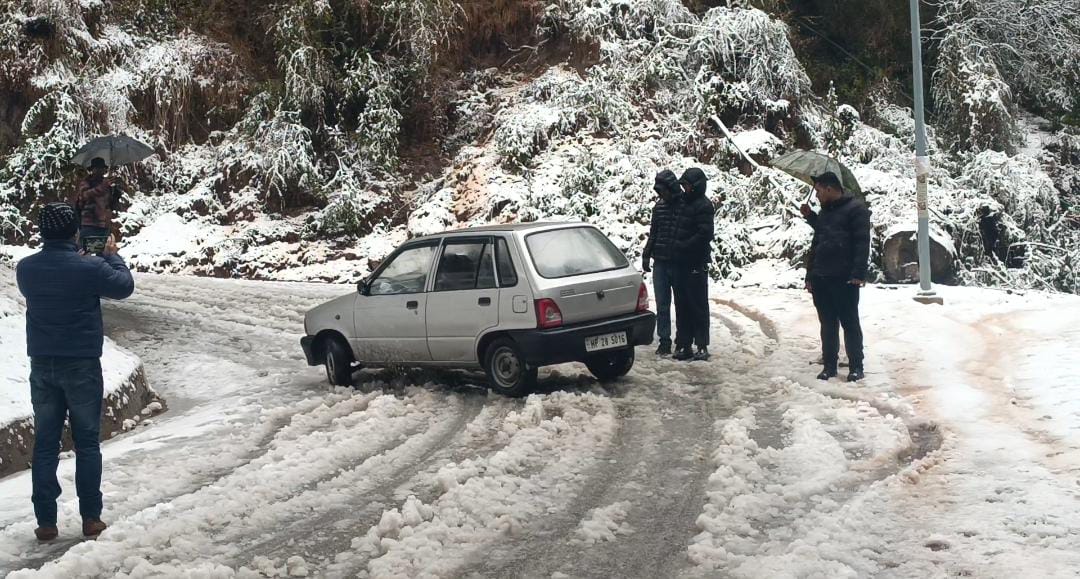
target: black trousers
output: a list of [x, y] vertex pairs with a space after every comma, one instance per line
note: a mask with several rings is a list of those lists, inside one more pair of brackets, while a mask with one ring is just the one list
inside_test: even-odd
[[848, 283], [848, 279], [831, 277], [812, 277], [810, 281], [814, 304], [818, 314], [821, 330], [822, 357], [825, 368], [835, 370], [837, 366], [839, 347], [839, 329], [843, 326], [845, 347], [851, 368], [863, 368], [863, 336], [860, 324], [858, 309], [860, 289]]
[[705, 347], [709, 345], [710, 335], [709, 329], [710, 321], [710, 313], [708, 293], [708, 276], [705, 264], [696, 265], [677, 263], [674, 267], [674, 287], [677, 330], [675, 344], [678, 349], [692, 346]]

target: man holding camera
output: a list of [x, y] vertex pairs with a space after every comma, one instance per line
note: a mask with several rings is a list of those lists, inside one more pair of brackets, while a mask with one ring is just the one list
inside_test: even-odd
[[116, 209], [120, 194], [120, 184], [113, 179], [105, 176], [108, 170], [107, 162], [103, 159], [98, 157], [91, 160], [88, 177], [79, 183], [74, 204], [81, 217], [80, 233], [82, 238], [102, 238], [107, 237], [111, 234], [113, 214]]
[[32, 463], [32, 499], [38, 524], [35, 534], [40, 541], [48, 541], [57, 538], [57, 499], [62, 491], [56, 475], [65, 420], [69, 419], [76, 458], [75, 480], [85, 536], [96, 538], [107, 526], [99, 519], [102, 511], [100, 433], [104, 384], [100, 360], [104, 340], [100, 298], [125, 299], [134, 292], [134, 283], [131, 273], [118, 254], [114, 239], [109, 237], [101, 256], [86, 255], [77, 249], [80, 220], [72, 206], [53, 202], [42, 209], [38, 220], [44, 249], [18, 262], [16, 277], [19, 289], [27, 302], [27, 348], [31, 363], [30, 383], [35, 429], [35, 441]]

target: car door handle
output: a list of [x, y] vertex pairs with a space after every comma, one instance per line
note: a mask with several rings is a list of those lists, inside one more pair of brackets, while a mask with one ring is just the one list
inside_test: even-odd
[[409, 309], [414, 309], [412, 310], [418, 309], [418, 301], [408, 301], [405, 306]]
[[483, 306], [490, 306], [491, 304], [491, 298], [487, 297], [481, 297], [478, 301], [478, 305]]

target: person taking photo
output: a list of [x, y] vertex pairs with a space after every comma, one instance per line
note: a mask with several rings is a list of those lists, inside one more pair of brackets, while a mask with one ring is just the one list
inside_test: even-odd
[[101, 257], [81, 254], [77, 248], [80, 220], [71, 206], [62, 202], [46, 205], [40, 212], [38, 224], [44, 247], [41, 251], [19, 261], [16, 273], [18, 287], [26, 302], [27, 352], [31, 362], [29, 382], [34, 416], [35, 438], [32, 460], [32, 500], [38, 525], [34, 533], [40, 541], [48, 541], [57, 538], [57, 500], [61, 493], [57, 470], [65, 421], [69, 420], [75, 452], [75, 479], [84, 536], [97, 537], [107, 526], [101, 519], [102, 508], [100, 436], [104, 382], [100, 360], [104, 339], [100, 298], [125, 299], [135, 291], [133, 277], [118, 253], [114, 239], [110, 236]]

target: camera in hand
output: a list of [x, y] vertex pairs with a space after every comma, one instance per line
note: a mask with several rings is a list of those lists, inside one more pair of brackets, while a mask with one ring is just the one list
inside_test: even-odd
[[87, 254], [102, 255], [107, 243], [108, 237], [106, 236], [87, 236], [81, 238], [83, 248]]

